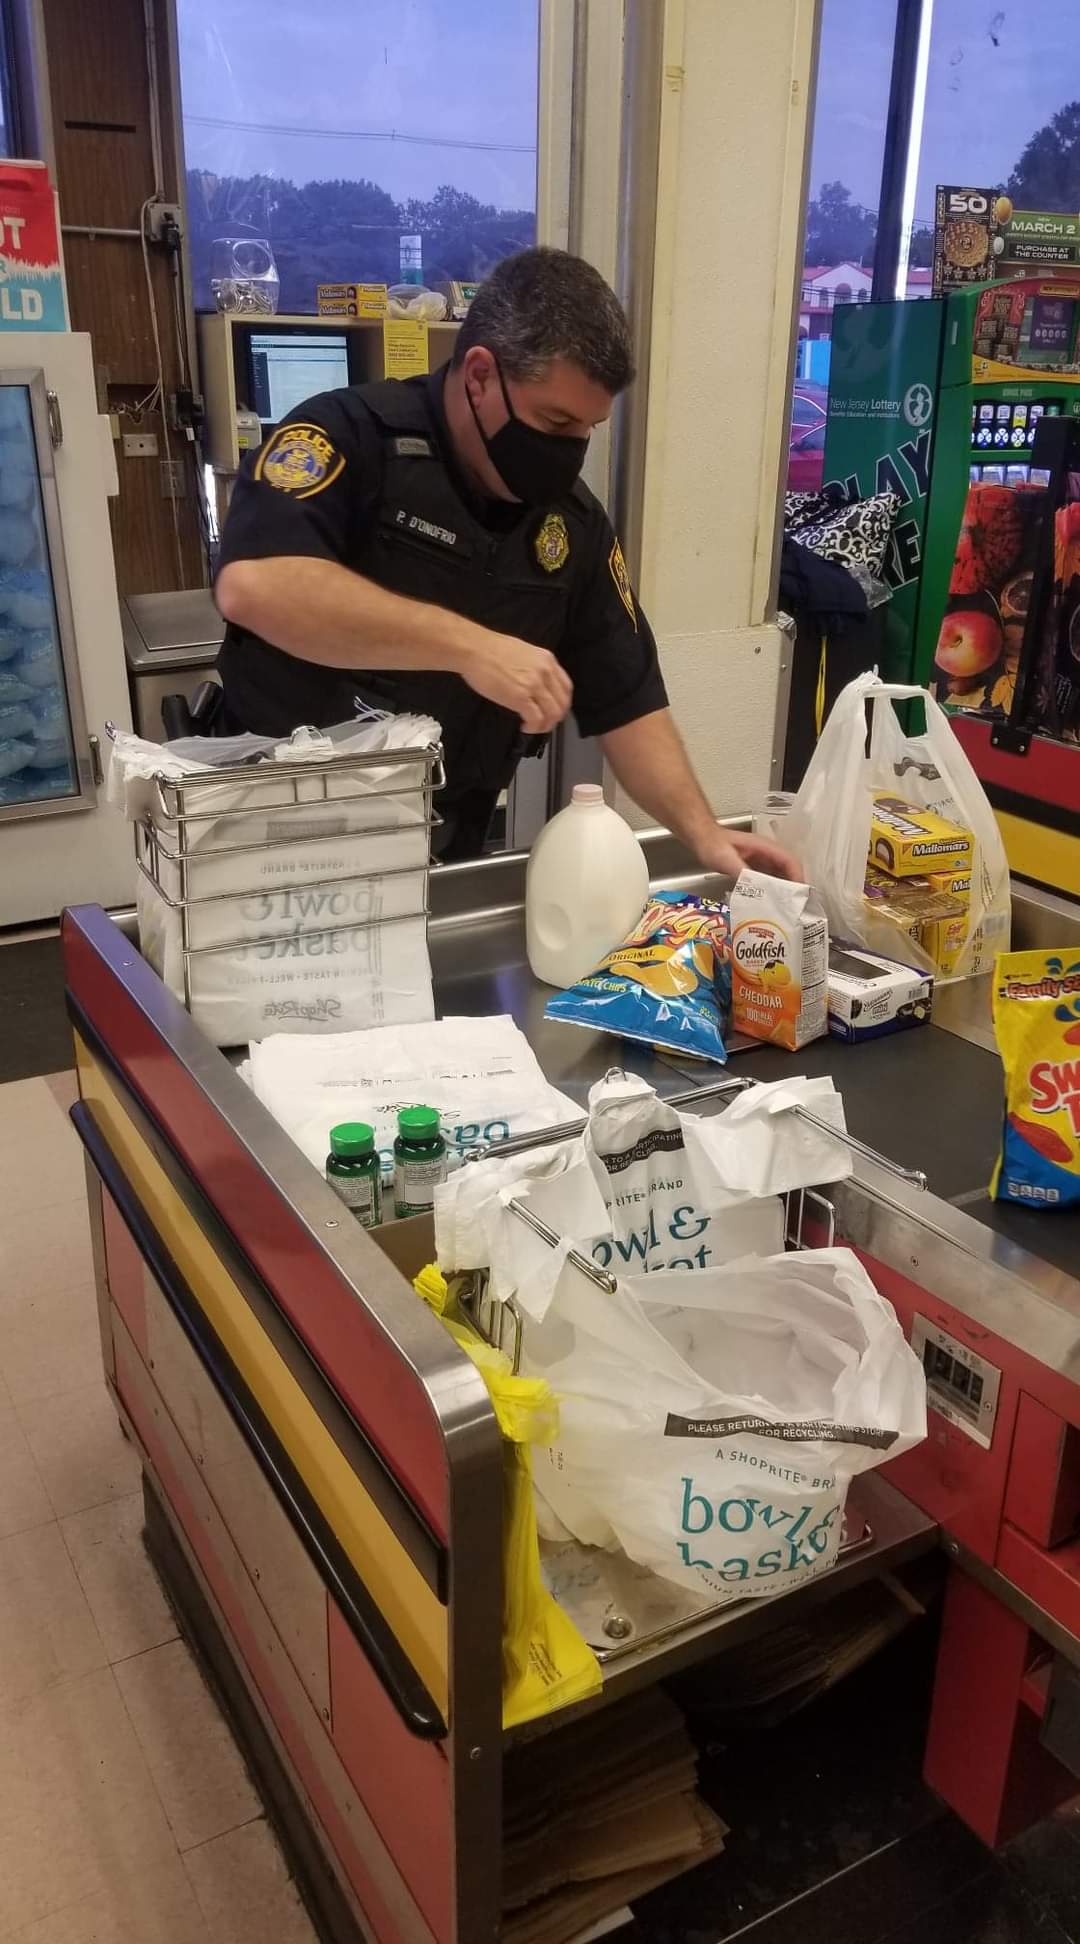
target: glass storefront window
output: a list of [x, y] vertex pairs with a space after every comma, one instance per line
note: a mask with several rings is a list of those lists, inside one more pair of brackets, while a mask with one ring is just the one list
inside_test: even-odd
[[935, 0], [917, 183], [915, 232], [932, 217], [938, 183], [1005, 189], [1016, 206], [1075, 214], [1080, 207], [1080, 45], [1077, 10], [1071, 0], [1026, 0], [1022, 8], [995, 9], [983, 0]]
[[815, 436], [815, 427], [823, 425], [827, 403], [832, 310], [835, 303], [869, 300], [895, 30], [896, 0], [861, 0], [857, 8], [847, 0], [824, 0], [796, 358], [789, 463], [790, 486], [809, 487], [821, 484], [823, 441]]
[[477, 280], [500, 258], [535, 241], [539, 0], [506, 0], [470, 11], [455, 0], [329, 0], [304, 8], [290, 0], [177, 0], [190, 235], [197, 307], [210, 310], [212, 245], [221, 238], [268, 240], [280, 279], [281, 314], [314, 312], [318, 282], [400, 281], [407, 240], [419, 236], [423, 281]]
[[0, 157], [8, 157], [16, 151], [13, 136], [13, 112], [11, 78], [11, 60], [8, 22], [4, 6], [0, 3]]

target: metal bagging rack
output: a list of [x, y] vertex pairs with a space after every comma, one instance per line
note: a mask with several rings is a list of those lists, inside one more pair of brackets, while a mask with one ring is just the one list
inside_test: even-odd
[[[691, 1590], [664, 1579], [619, 1551], [610, 1552], [570, 1539], [540, 1542], [541, 1569], [548, 1590], [579, 1630], [603, 1667], [643, 1648], [675, 1639], [687, 1630], [744, 1608], [745, 1601], [722, 1602], [706, 1590]], [[491, 1296], [486, 1271], [473, 1271], [453, 1278], [456, 1295], [482, 1337], [509, 1357], [515, 1374], [520, 1366], [525, 1321], [516, 1302]], [[803, 1187], [785, 1194], [784, 1240], [790, 1251], [833, 1246], [836, 1229], [835, 1206], [820, 1189]], [[928, 1186], [925, 1174], [896, 1163], [797, 1102], [786, 1110], [889, 1175], [924, 1191]], [[580, 1136], [589, 1123], [585, 1118], [546, 1130], [475, 1147], [465, 1156], [467, 1162], [522, 1154]], [[664, 1105], [677, 1109], [712, 1099], [727, 1104], [756, 1084], [752, 1079], [731, 1077], [664, 1098]], [[837, 1558], [847, 1559], [874, 1544], [874, 1529], [858, 1509], [848, 1504]], [[564, 1260], [581, 1275], [612, 1294], [618, 1280], [576, 1247], [570, 1247]], [[561, 1248], [564, 1239], [515, 1196], [506, 1205], [549, 1248]]]
[[[150, 805], [134, 824], [137, 867], [176, 932], [182, 996], [189, 1011], [193, 1003], [193, 964], [202, 959], [273, 949], [288, 938], [294, 903], [302, 919], [306, 953], [312, 955], [312, 942], [429, 917], [430, 832], [440, 823], [432, 800], [445, 781], [442, 746], [430, 745], [304, 760], [236, 763], [180, 779], [158, 773], [150, 779]], [[275, 875], [273, 852], [314, 857], [332, 847], [348, 849], [347, 868]], [[404, 862], [369, 861], [372, 843], [409, 853]], [[334, 922], [311, 924], [312, 905], [322, 902]], [[342, 918], [338, 906], [350, 896], [356, 914]], [[227, 802], [232, 791], [244, 793], [240, 805]], [[262, 824], [268, 834], [255, 837], [252, 827]], [[374, 805], [374, 821], [364, 820]]]
[[[510, 1356], [515, 1373], [520, 1363], [523, 1322], [518, 1306], [510, 1299], [496, 1299], [490, 1295], [485, 1271], [475, 1271], [457, 1279], [459, 1296], [479, 1332], [495, 1347]], [[835, 1209], [820, 1189], [800, 1188], [785, 1195], [784, 1237], [787, 1249], [798, 1250], [813, 1246], [831, 1246], [835, 1237]], [[922, 1192], [929, 1187], [926, 1173], [895, 1162], [798, 1102], [783, 1110], [837, 1142], [843, 1149]], [[588, 1125], [587, 1117], [538, 1132], [523, 1134], [502, 1142], [478, 1144], [467, 1152], [465, 1162], [509, 1158], [580, 1136]], [[677, 1109], [716, 1099], [726, 1105], [758, 1083], [749, 1078], [729, 1077], [663, 1098], [663, 1105]], [[506, 1204], [515, 1217], [552, 1250], [561, 1248], [564, 1238], [516, 1196]], [[613, 1293], [618, 1280], [574, 1245], [566, 1251], [566, 1263], [606, 1292]], [[806, 1238], [812, 1224], [825, 1238], [812, 1244]]]

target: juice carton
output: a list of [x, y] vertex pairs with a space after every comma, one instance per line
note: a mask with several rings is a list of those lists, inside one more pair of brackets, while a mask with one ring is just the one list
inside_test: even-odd
[[826, 918], [812, 889], [747, 870], [740, 875], [730, 899], [732, 942], [732, 1024], [745, 1035], [795, 1051], [827, 1031], [828, 930]]
[[896, 878], [908, 878], [950, 869], [959, 873], [966, 865], [970, 873], [973, 852], [973, 833], [889, 794], [874, 794], [869, 853], [869, 862]]

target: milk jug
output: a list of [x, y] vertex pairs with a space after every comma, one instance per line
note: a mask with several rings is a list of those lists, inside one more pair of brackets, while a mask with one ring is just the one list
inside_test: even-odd
[[582, 783], [574, 787], [571, 803], [546, 825], [532, 849], [526, 882], [526, 923], [528, 960], [534, 975], [547, 984], [565, 988], [595, 969], [601, 959], [623, 941], [639, 919], [649, 896], [648, 870], [643, 851], [627, 823], [605, 803], [601, 787]]

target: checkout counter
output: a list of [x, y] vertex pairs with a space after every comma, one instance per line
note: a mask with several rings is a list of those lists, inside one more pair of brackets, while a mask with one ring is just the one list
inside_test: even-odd
[[[149, 1545], [192, 1634], [210, 1660], [244, 1744], [292, 1838], [292, 1856], [326, 1937], [403, 1944], [483, 1944], [500, 1936], [500, 1825], [505, 1737], [501, 1719], [502, 1442], [483, 1381], [408, 1284], [434, 1250], [425, 1221], [365, 1233], [138, 954], [132, 927], [88, 906], [65, 914], [62, 944], [81, 1095], [72, 1116], [86, 1150], [102, 1342], [111, 1394], [143, 1461]], [[771, 1600], [703, 1609], [668, 1626], [627, 1626], [604, 1654], [600, 1710], [940, 1546], [948, 1557], [948, 1586], [926, 1760], [926, 1779], [988, 1844], [998, 1843], [1076, 1790], [1074, 1732], [1080, 1651], [1080, 1280], [1074, 1280], [1080, 1220], [992, 1206], [985, 1193], [1001, 1120], [1001, 1078], [983, 990], [943, 991], [934, 1026], [853, 1048], [830, 1038], [793, 1057], [762, 1046], [739, 1057], [739, 1073], [830, 1072], [843, 1095], [851, 1132], [879, 1157], [859, 1160], [853, 1177], [805, 1200], [793, 1241], [849, 1243], [922, 1351], [930, 1386], [926, 1444], [855, 1482], [850, 1501], [859, 1536], [830, 1573]], [[524, 857], [508, 855], [432, 872], [432, 957], [441, 1012], [513, 1012], [552, 1082], [579, 1102], [612, 1061], [612, 1040], [544, 1022], [545, 996], [524, 965]], [[1062, 943], [1080, 936], [1078, 909], [1022, 893], [1016, 900], [1016, 943]], [[716, 1075], [626, 1047], [625, 1063], [670, 1096]], [[668, 837], [647, 840], [654, 880], [709, 888]], [[550, 1748], [565, 1713], [514, 1732], [517, 1740]]]

